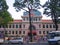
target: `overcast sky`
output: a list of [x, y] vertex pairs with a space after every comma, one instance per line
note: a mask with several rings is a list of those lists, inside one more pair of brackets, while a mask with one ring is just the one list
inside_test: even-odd
[[[16, 12], [16, 11], [13, 6], [13, 4], [15, 0], [6, 0], [7, 4], [9, 7], [9, 9], [8, 10], [14, 19], [21, 19], [21, 15], [22, 17], [23, 13], [22, 14], [23, 10], [19, 12]], [[48, 0], [41, 0], [40, 3], [43, 4]], [[42, 10], [44, 9], [40, 9], [41, 12], [44, 12]], [[44, 19], [47, 19], [45, 18], [47, 17], [43, 16]], [[48, 19], [50, 19], [49, 17]]]

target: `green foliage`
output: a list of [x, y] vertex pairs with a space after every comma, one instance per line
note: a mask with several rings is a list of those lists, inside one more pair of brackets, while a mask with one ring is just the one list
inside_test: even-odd
[[[49, 0], [51, 1], [47, 1], [43, 7], [45, 7], [44, 10], [45, 8], [44, 14], [48, 14], [46, 15], [51, 16], [51, 14], [54, 14], [52, 13], [53, 11], [51, 10], [55, 10], [57, 14], [57, 11], [60, 12], [60, 5], [59, 7], [60, 3], [58, 3], [60, 0]], [[48, 10], [49, 10], [49, 11], [48, 12]], [[56, 16], [57, 16], [57, 15], [56, 14]]]
[[4, 25], [8, 23], [8, 22], [13, 20], [9, 12], [7, 11], [8, 7], [6, 3], [6, 0], [0, 0], [0, 25]]
[[27, 8], [34, 9], [38, 8], [36, 9], [40, 8], [41, 4], [40, 6], [40, 0], [15, 0], [15, 3], [13, 5], [15, 8], [17, 12], [21, 10], [22, 9], [26, 11], [27, 10], [23, 8], [26, 8], [29, 9]]
[[1, 19], [2, 23], [1, 21], [0, 24], [7, 24], [8, 22], [13, 20], [9, 12], [5, 11], [0, 14]]
[[8, 7], [5, 0], [0, 0], [0, 11], [3, 11], [8, 9]]
[[57, 24], [59, 20], [58, 19], [60, 16], [60, 0], [48, 0], [43, 7], [45, 7], [44, 15], [45, 14], [47, 14], [49, 17], [50, 15], [56, 27], [56, 30], [58, 30], [58, 25]]
[[[3, 26], [4, 30], [5, 31], [7, 30], [5, 29], [7, 24], [11, 21], [13, 20], [9, 12], [7, 11], [8, 7], [6, 3], [6, 0], [0, 0], [0, 26]], [[6, 33], [5, 35], [6, 31], [4, 34], [6, 37], [7, 35]]]

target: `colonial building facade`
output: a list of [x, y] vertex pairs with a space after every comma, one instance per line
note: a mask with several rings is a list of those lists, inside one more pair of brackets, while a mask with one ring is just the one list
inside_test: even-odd
[[[52, 20], [43, 20], [42, 17], [41, 12], [40, 12], [37, 10], [31, 10], [31, 17], [32, 29], [32, 33], [36, 33], [36, 36], [45, 36], [49, 33], [47, 32], [54, 31], [55, 31], [55, 26]], [[30, 29], [29, 18], [28, 12], [24, 12], [23, 16], [21, 16], [22, 18], [22, 20], [14, 20], [13, 22], [9, 22], [9, 25], [8, 23], [5, 29], [5, 31], [4, 29], [1, 25], [0, 27], [0, 31], [4, 31], [6, 32], [8, 36], [28, 36], [29, 31], [30, 33], [29, 27]], [[58, 24], [58, 30], [60, 30], [60, 24]]]

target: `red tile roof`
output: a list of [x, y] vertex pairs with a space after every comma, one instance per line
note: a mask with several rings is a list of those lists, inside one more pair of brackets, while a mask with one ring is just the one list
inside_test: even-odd
[[[51, 20], [41, 20], [42, 23], [53, 23], [53, 21]], [[13, 23], [21, 23], [23, 21], [21, 20], [13, 20]]]
[[43, 23], [52, 23], [54, 21], [50, 20], [42, 20]]
[[16, 23], [21, 22], [22, 22], [22, 20], [15, 20], [12, 22], [18, 22]]
[[14, 20], [12, 21], [8, 22], [10, 23], [21, 23], [23, 21], [21, 20]]

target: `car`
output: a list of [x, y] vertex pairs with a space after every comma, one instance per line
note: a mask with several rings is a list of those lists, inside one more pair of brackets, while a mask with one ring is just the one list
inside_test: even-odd
[[47, 40], [49, 44], [49, 45], [53, 45], [56, 44], [60, 45], [60, 31], [52, 31], [48, 33], [47, 38], [48, 36]]
[[8, 43], [19, 43], [23, 44], [23, 38], [19, 37], [21, 38], [15, 38], [8, 41]]
[[0, 44], [3, 43], [4, 43], [4, 39], [0, 39]]

